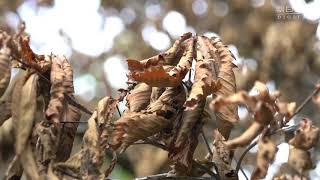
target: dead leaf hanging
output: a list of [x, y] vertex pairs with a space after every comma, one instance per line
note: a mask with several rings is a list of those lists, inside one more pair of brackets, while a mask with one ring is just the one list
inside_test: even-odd
[[15, 129], [15, 149], [18, 156], [22, 154], [28, 141], [30, 135], [32, 131], [34, 124], [34, 118], [37, 106], [36, 98], [37, 94], [37, 90], [38, 74], [32, 74], [20, 79], [13, 93], [12, 106], [12, 121], [16, 124]]
[[270, 162], [271, 164], [274, 159], [277, 151], [277, 147], [274, 141], [270, 139], [270, 137], [265, 136], [260, 139], [258, 145], [257, 162], [257, 166], [252, 175], [251, 179], [254, 180], [258, 180], [264, 178], [267, 174], [268, 169]]
[[144, 69], [140, 71], [132, 71], [129, 73], [129, 77], [139, 82], [144, 82], [149, 85], [155, 87], [168, 87], [176, 86], [180, 85], [182, 80], [185, 76], [191, 67], [193, 58], [194, 50], [194, 40], [195, 39], [191, 38], [187, 40], [186, 41], [186, 47], [182, 57], [181, 58], [179, 62], [176, 66], [161, 66], [163, 65], [155, 66], [151, 66], [150, 68]]
[[148, 85], [144, 83], [140, 83], [135, 86], [135, 87], [126, 98], [127, 102], [128, 110], [126, 111], [131, 112], [138, 112], [146, 108], [150, 102], [151, 91], [151, 87]]
[[0, 51], [0, 97], [3, 95], [9, 84], [11, 76], [11, 65], [10, 54], [11, 52], [9, 48], [5, 47], [2, 47]]
[[[224, 45], [220, 39], [216, 37], [212, 40], [204, 36], [198, 36], [198, 41], [200, 48], [200, 50], [205, 58], [211, 61], [214, 65], [212, 69], [215, 79], [222, 85], [217, 89], [212, 93], [216, 96], [214, 97], [221, 96], [223, 97], [233, 95], [236, 91], [236, 87], [235, 76], [233, 70], [236, 66], [233, 63], [233, 57], [228, 48]], [[232, 127], [232, 124], [238, 121], [239, 117], [237, 111], [237, 106], [233, 104], [223, 106], [219, 109], [214, 109], [217, 120], [218, 127], [222, 134], [226, 139], [228, 138]]]

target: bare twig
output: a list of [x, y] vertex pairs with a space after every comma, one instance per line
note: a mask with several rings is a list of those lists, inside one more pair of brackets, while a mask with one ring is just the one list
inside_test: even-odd
[[120, 118], [122, 115], [118, 106], [117, 104], [116, 108], [119, 115]]
[[171, 180], [169, 179], [174, 180], [178, 180], [182, 179], [187, 180], [215, 180], [215, 178], [209, 177], [195, 177], [179, 176], [168, 176], [168, 174], [166, 173], [162, 174], [160, 174], [148, 176], [147, 177], [137, 178], [134, 180]]
[[211, 157], [213, 157], [213, 153], [211, 149], [208, 141], [204, 133], [203, 129], [201, 129], [200, 133], [206, 145], [208, 151]]
[[[240, 164], [240, 170], [246, 179], [246, 180], [250, 180], [249, 179], [241, 166]], [[238, 160], [237, 162], [236, 158], [233, 159], [236, 161], [236, 162], [238, 166]], [[236, 172], [238, 172], [237, 170]]]

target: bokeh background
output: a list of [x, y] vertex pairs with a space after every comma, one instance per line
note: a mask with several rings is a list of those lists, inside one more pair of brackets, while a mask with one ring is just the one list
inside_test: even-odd
[[[312, 90], [315, 83], [319, 82], [320, 68], [320, 28], [318, 24], [320, 20], [320, 0], [167, 0], [141, 0], [137, 1], [113, 0], [0, 0], [0, 28], [10, 32], [14, 32], [20, 21], [26, 21], [26, 31], [31, 37], [31, 47], [37, 54], [63, 54], [70, 60], [74, 68], [75, 77], [74, 81], [76, 98], [83, 104], [93, 110], [98, 100], [105, 96], [117, 96], [117, 89], [126, 87], [127, 74], [126, 58], [143, 59], [168, 49], [177, 38], [185, 32], [189, 32], [211, 36], [220, 36], [236, 57], [235, 63], [239, 66], [235, 70], [238, 89], [243, 89], [255, 93], [251, 88], [256, 79], [266, 83], [270, 91], [280, 89], [282, 93], [282, 98], [287, 101], [295, 101], [299, 104]], [[166, 152], [149, 146], [130, 147], [126, 154], [122, 157], [112, 176], [119, 179], [129, 179], [164, 172], [168, 169]], [[275, 161], [269, 169], [267, 179], [271, 179], [288, 157], [289, 146], [284, 139], [279, 138], [279, 150]], [[311, 102], [291, 124], [301, 117], [310, 117], [319, 127], [320, 123], [319, 106]], [[239, 134], [250, 124], [251, 120], [245, 107], [239, 107], [240, 122], [235, 128], [233, 136]], [[255, 154], [258, 149], [252, 149], [243, 163], [243, 168], [249, 177], [255, 165]], [[314, 160], [317, 166], [310, 174], [310, 179], [320, 179], [320, 145], [314, 149]], [[6, 168], [5, 163], [12, 158], [9, 152], [1, 155], [0, 166], [0, 179]], [[79, 137], [76, 139], [74, 151], [79, 148], [82, 134], [87, 126], [81, 125], [78, 130]], [[213, 123], [207, 120], [206, 136], [210, 139]], [[195, 155], [205, 154], [205, 149], [200, 145]], [[239, 149], [234, 157], [238, 157], [243, 150]], [[120, 109], [124, 110], [125, 102], [120, 105]], [[89, 116], [83, 115], [84, 121]], [[240, 172], [240, 179], [245, 179]]]

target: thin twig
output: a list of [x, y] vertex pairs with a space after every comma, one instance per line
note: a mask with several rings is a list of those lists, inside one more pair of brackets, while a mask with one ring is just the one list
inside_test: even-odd
[[122, 116], [122, 115], [118, 106], [117, 104], [116, 107], [116, 108], [120, 117]]
[[[241, 166], [240, 164], [240, 170], [246, 179], [246, 180], [250, 180], [249, 179]], [[236, 161], [236, 162], [238, 166], [238, 160], [237, 162], [236, 158], [233, 159]], [[238, 172], [237, 170], [236, 172]]]
[[168, 147], [163, 144], [160, 143], [152, 140], [150, 139], [144, 139], [146, 140], [140, 142], [136, 142], [132, 145], [147, 144], [152, 145], [159, 148], [164, 150], [167, 151], [168, 151]]
[[211, 149], [208, 141], [204, 133], [203, 129], [201, 129], [200, 133], [206, 145], [208, 151], [211, 157], [213, 157], [213, 153]]
[[134, 180], [176, 180], [174, 179], [178, 180], [182, 179], [187, 180], [215, 180], [215, 178], [209, 177], [196, 177], [180, 176], [169, 176], [169, 174], [168, 173], [165, 173], [161, 174], [153, 175], [145, 177], [137, 178]]
[[[288, 121], [289, 121], [303, 109], [313, 97], [314, 96], [318, 93], [319, 93], [320, 89], [320, 85], [317, 84], [315, 88], [312, 93], [308, 94], [310, 95], [306, 97], [306, 98], [299, 106], [295, 111], [291, 117], [290, 117]], [[258, 143], [257, 139], [256, 141], [249, 145], [241, 155], [237, 164], [236, 169], [237, 174], [241, 166], [241, 163], [247, 153], [254, 147], [258, 144]], [[290, 128], [282, 130], [283, 129], [279, 129], [271, 132], [267, 135], [273, 135], [279, 132], [284, 131], [291, 131], [293, 127], [294, 129], [298, 127], [299, 126], [295, 125]]]
[[214, 179], [219, 180], [220, 179], [219, 176], [212, 171], [208, 168], [205, 166], [204, 166], [198, 162], [194, 160], [193, 159], [193, 163], [200, 169], [201, 169], [207, 173], [212, 177], [214, 177]]
[[87, 121], [62, 121], [64, 122], [59, 122], [63, 124], [72, 123], [87, 123]]

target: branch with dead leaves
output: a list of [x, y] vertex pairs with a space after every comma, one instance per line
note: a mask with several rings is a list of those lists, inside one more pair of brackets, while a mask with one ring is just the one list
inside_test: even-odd
[[[167, 173], [137, 179], [235, 179], [246, 152], [258, 143], [257, 165], [251, 179], [264, 178], [270, 164], [273, 160], [277, 151], [276, 145], [271, 136], [283, 129], [293, 116], [297, 114], [312, 97], [320, 91], [319, 87], [307, 98], [303, 105], [295, 109], [295, 103], [280, 102], [281, 93], [277, 91], [270, 93], [264, 83], [256, 81], [254, 88], [259, 94], [251, 95], [245, 91], [236, 92], [236, 83], [233, 68], [237, 67], [233, 64], [234, 56], [218, 37], [209, 38], [189, 33], [183, 35], [165, 52], [143, 60], [128, 59], [129, 76], [129, 88], [120, 90], [119, 98], [105, 97], [99, 101], [93, 113], [74, 99], [73, 74], [72, 67], [64, 56], [52, 55], [39, 55], [33, 52], [29, 45], [29, 38], [24, 32], [24, 24], [13, 37], [0, 31], [0, 96], [6, 96], [0, 107], [2, 112], [8, 111], [0, 122], [0, 140], [13, 136], [15, 155], [6, 173], [6, 178], [19, 177], [25, 174], [28, 179], [61, 179], [65, 178], [88, 179], [106, 179], [111, 173], [121, 155], [133, 145], [149, 144], [167, 151], [171, 170]], [[294, 138], [290, 142], [290, 152], [289, 163], [298, 173], [302, 174], [312, 167], [308, 150], [315, 145], [319, 137], [319, 129], [311, 124], [311, 120], [302, 120]], [[239, 122], [237, 108], [239, 104], [245, 105], [253, 116], [253, 122], [240, 136], [229, 139], [232, 128]], [[82, 147], [77, 153], [70, 155], [77, 127], [80, 122], [81, 111], [91, 115], [87, 122], [88, 128], [83, 136]], [[216, 119], [208, 118], [218, 126], [213, 131], [213, 150], [210, 146], [203, 131], [207, 109], [205, 104], [209, 104], [210, 108]], [[203, 138], [209, 154], [202, 159], [197, 161], [194, 156], [198, 143], [199, 135]], [[118, 107], [118, 103], [126, 98], [126, 109], [119, 119], [113, 120], [113, 113]], [[240, 158], [236, 167], [232, 167], [233, 153], [240, 147], [249, 146]], [[16, 79], [9, 89], [11, 67], [20, 68], [21, 72]], [[182, 81], [195, 63], [195, 76], [186, 83]], [[112, 152], [113, 160], [105, 167], [103, 160], [106, 152]], [[259, 140], [249, 145], [259, 135]], [[4, 109], [10, 103], [12, 108]], [[302, 157], [306, 160], [297, 163]], [[212, 102], [208, 97], [212, 95]]]

